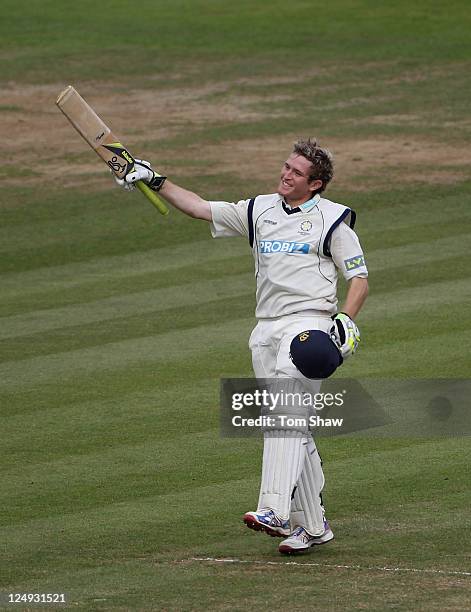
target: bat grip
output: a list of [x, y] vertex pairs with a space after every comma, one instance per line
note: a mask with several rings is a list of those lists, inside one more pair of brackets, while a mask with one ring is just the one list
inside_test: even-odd
[[139, 180], [135, 184], [138, 188], [149, 200], [157, 209], [162, 215], [169, 215], [169, 210], [166, 205], [160, 197], [153, 191], [143, 181]]

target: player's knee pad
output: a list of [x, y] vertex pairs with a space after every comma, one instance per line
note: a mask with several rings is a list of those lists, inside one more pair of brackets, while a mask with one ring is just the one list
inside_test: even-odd
[[295, 366], [306, 378], [313, 379], [322, 379], [327, 378], [332, 375], [339, 366], [343, 363], [343, 359], [339, 350], [328, 334], [319, 330], [306, 330], [296, 335], [291, 342], [290, 349], [290, 357]]
[[272, 431], [295, 432], [307, 435], [309, 431], [309, 416], [310, 404], [305, 398], [305, 390], [301, 379], [287, 378], [270, 379], [267, 385], [271, 399], [271, 404], [262, 406], [262, 415], [266, 417], [263, 427], [263, 431]]

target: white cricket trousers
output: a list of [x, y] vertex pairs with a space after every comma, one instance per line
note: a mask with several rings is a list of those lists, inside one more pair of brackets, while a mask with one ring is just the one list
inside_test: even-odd
[[[258, 506], [258, 510], [270, 508], [281, 518], [285, 520], [289, 518], [291, 530], [301, 526], [314, 536], [324, 533], [324, 512], [321, 493], [324, 486], [324, 476], [320, 457], [311, 434], [291, 431], [266, 431], [264, 435], [264, 445], [261, 482]], [[332, 325], [330, 314], [319, 311], [305, 311], [305, 312], [276, 318], [259, 320], [249, 339], [255, 377], [261, 379], [290, 378], [301, 384], [304, 391], [313, 395], [320, 391], [320, 381], [307, 379], [296, 369], [289, 356], [290, 343], [295, 336], [305, 330], [319, 330], [328, 332]]]

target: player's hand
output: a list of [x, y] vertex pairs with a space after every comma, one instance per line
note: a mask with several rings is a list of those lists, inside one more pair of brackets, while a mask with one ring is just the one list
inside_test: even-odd
[[129, 187], [133, 188], [135, 182], [141, 180], [145, 183], [154, 191], [159, 191], [163, 185], [167, 177], [160, 175], [153, 170], [149, 162], [145, 160], [135, 159], [134, 169], [125, 176], [124, 181], [127, 185]]
[[118, 178], [111, 169], [110, 171], [116, 184], [121, 187], [127, 191], [132, 191], [135, 189], [135, 185], [132, 183], [127, 183], [125, 179]]
[[341, 312], [332, 317], [334, 323], [330, 331], [330, 335], [332, 339], [337, 346], [344, 360], [355, 353], [360, 342], [360, 332], [355, 322], [346, 314]]

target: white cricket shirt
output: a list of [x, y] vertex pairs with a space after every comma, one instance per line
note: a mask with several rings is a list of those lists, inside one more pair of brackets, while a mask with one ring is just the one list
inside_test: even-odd
[[357, 234], [349, 227], [354, 225], [355, 213], [349, 208], [322, 198], [318, 194], [301, 206], [293, 209], [286, 205], [279, 194], [259, 195], [254, 200], [242, 200], [237, 203], [210, 201], [212, 215], [211, 234], [216, 238], [241, 235], [247, 237], [252, 246], [255, 263], [256, 291], [256, 318], [272, 318], [308, 310], [319, 310], [334, 315], [337, 311], [337, 279], [339, 269], [347, 281], [358, 275], [365, 278], [368, 274], [363, 253]]

